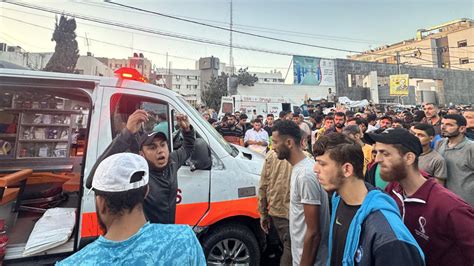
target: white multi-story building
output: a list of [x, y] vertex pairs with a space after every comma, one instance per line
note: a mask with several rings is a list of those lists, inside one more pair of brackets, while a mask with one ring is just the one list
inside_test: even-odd
[[183, 96], [188, 102], [194, 106], [197, 106], [201, 104], [201, 88], [200, 84], [201, 76], [200, 70], [180, 69], [173, 69], [159, 68], [154, 70], [158, 78], [164, 79], [164, 83], [167, 88]]

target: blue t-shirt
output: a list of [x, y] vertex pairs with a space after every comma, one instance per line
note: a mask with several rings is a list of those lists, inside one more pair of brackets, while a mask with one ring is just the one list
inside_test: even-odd
[[81, 250], [67, 258], [57, 263], [56, 265], [163, 265], [206, 265], [205, 259], [202, 248], [199, 243], [195, 235], [189, 226], [185, 225], [151, 224], [147, 222], [137, 233], [126, 240], [118, 242], [109, 240], [101, 236], [95, 241], [85, 247]]

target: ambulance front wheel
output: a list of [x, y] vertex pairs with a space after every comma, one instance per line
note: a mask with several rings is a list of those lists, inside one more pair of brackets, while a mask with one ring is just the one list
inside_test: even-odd
[[210, 231], [208, 235], [204, 236], [202, 240], [202, 244], [208, 265], [259, 265], [260, 261], [260, 254], [258, 242], [252, 230], [243, 225], [233, 223], [231, 224], [226, 224], [217, 227]]

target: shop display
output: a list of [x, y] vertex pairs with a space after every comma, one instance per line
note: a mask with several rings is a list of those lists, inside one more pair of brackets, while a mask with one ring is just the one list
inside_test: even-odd
[[0, 119], [0, 159], [7, 158], [16, 158], [20, 159], [33, 158], [65, 158], [69, 157], [69, 153], [72, 142], [72, 133], [83, 127], [82, 123], [84, 116], [82, 107], [76, 109], [77, 106], [72, 107], [72, 100], [50, 95], [39, 94], [34, 92], [18, 94], [14, 92], [5, 92], [0, 94], [1, 98], [0, 103], [0, 110], [8, 123], [3, 124]]

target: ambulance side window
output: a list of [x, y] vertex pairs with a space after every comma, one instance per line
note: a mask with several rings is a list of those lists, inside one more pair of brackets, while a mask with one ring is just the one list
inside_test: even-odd
[[113, 94], [111, 98], [110, 109], [111, 113], [112, 137], [115, 138], [126, 126], [129, 116], [138, 109], [147, 110], [149, 121], [142, 125], [142, 131], [146, 132], [159, 131], [169, 132], [169, 121], [168, 116], [169, 108], [168, 103], [157, 99], [134, 95], [120, 94]]
[[[180, 112], [176, 110], [172, 105], [171, 107], [171, 111], [172, 121], [171, 119], [172, 130], [173, 150], [177, 150], [178, 149], [183, 145], [184, 141], [179, 125], [177, 122], [176, 115], [180, 113]], [[195, 132], [195, 136], [196, 138], [200, 138], [202, 137], [198, 134], [200, 133]], [[191, 119], [188, 115], [188, 120], [189, 118], [191, 125], [192, 123]]]

